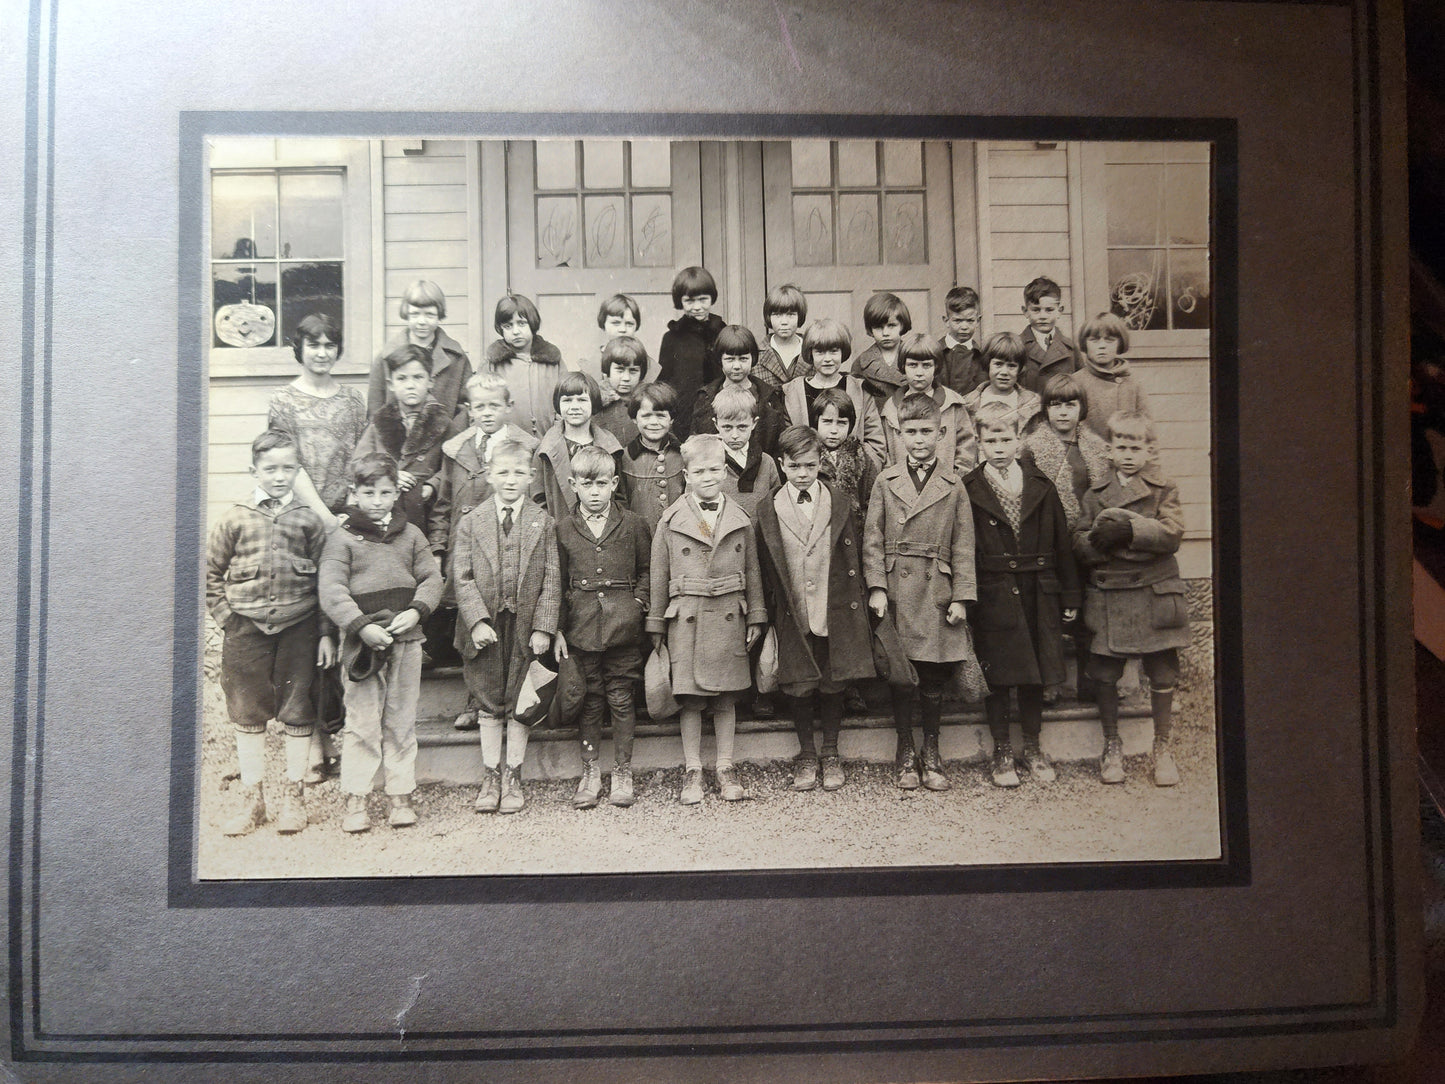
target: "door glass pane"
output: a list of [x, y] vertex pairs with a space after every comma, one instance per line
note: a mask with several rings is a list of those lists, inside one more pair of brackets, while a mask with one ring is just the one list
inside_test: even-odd
[[281, 277], [281, 334], [278, 346], [290, 341], [297, 324], [306, 316], [315, 313], [326, 313], [333, 317], [339, 327], [344, 327], [343, 317], [342, 264], [338, 262], [282, 264]]
[[671, 188], [671, 142], [663, 140], [643, 140], [630, 142], [631, 166], [631, 183], [633, 187], [660, 188]]
[[879, 263], [879, 222], [878, 197], [876, 193], [860, 194], [840, 194], [838, 198], [838, 263], [845, 265], [871, 265]]
[[793, 195], [793, 227], [795, 262], [800, 266], [817, 266], [830, 265], [834, 262], [833, 253], [832, 198], [828, 195]]
[[255, 174], [216, 173], [212, 177], [212, 257], [218, 259], [236, 258], [243, 259], [276, 257], [276, 177], [275, 173]]
[[923, 181], [922, 143], [912, 141], [888, 141], [883, 143], [884, 175], [885, 183], [891, 187], [909, 187], [921, 185]]
[[276, 345], [276, 264], [213, 265], [213, 346], [227, 346], [241, 348]]
[[591, 189], [608, 188], [621, 188], [623, 184], [623, 142], [619, 140], [589, 140], [583, 142], [583, 166], [584, 186]]
[[1112, 165], [1107, 167], [1106, 183], [1107, 217], [1107, 244], [1112, 245], [1149, 245], [1162, 243], [1164, 210], [1163, 189], [1163, 167], [1158, 165]]
[[279, 176], [280, 192], [281, 258], [338, 258], [343, 255], [342, 176], [338, 173], [284, 173]]
[[884, 197], [884, 226], [886, 233], [886, 248], [884, 262], [892, 264], [926, 264], [927, 257], [924, 199], [923, 193], [887, 193]]
[[578, 209], [576, 196], [562, 197], [542, 197], [537, 200], [536, 252], [538, 268], [578, 267]]
[[1211, 322], [1210, 289], [1208, 258], [1206, 250], [1174, 250], [1170, 255], [1170, 324], [1177, 329], [1209, 329]]
[[1209, 178], [1208, 167], [1204, 165], [1169, 165], [1165, 171], [1168, 241], [1172, 244], [1207, 244], [1209, 240]]
[[1110, 251], [1108, 260], [1111, 303], [1111, 310], [1122, 319], [1127, 328], [1134, 331], [1164, 329], [1166, 325], [1165, 305], [1163, 296], [1165, 254], [1163, 250], [1126, 249]]
[[796, 140], [791, 142], [792, 170], [792, 184], [794, 188], [827, 187], [832, 183], [829, 141], [817, 140]]
[[576, 150], [574, 141], [542, 140], [535, 143], [536, 168], [535, 185], [538, 190], [568, 189], [576, 187]]
[[669, 267], [673, 264], [671, 196], [666, 193], [632, 196], [632, 230], [633, 264], [640, 267]]
[[584, 219], [586, 234], [585, 265], [591, 267], [625, 267], [627, 252], [627, 237], [625, 224], [624, 197], [620, 195], [584, 197]]
[[869, 187], [878, 185], [877, 144], [873, 141], [848, 140], [838, 142], [838, 163], [839, 185], [851, 187]]

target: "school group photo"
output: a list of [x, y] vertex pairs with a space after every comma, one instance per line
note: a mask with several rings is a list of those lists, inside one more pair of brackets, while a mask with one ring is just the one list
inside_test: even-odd
[[1221, 855], [1214, 609], [1211, 150], [1209, 143], [908, 140], [211, 138], [203, 168], [206, 368], [203, 681], [197, 731], [196, 870], [201, 879], [592, 873], [1206, 861]]

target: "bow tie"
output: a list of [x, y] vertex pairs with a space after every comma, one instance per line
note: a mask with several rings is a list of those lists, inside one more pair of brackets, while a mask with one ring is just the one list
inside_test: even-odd
[[797, 500], [798, 504], [808, 503], [812, 501], [812, 496], [810, 492], [806, 490], [798, 491]]
[[716, 501], [709, 502], [707, 501], [700, 501], [699, 506], [701, 510], [709, 512], [718, 510], [720, 502]]
[[915, 474], [924, 474], [930, 469], [929, 465], [910, 463], [909, 467]]

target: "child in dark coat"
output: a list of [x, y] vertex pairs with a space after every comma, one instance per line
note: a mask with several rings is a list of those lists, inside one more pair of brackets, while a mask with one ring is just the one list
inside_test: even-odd
[[968, 286], [953, 286], [945, 297], [945, 325], [947, 330], [943, 338], [939, 341], [944, 353], [944, 361], [939, 373], [939, 381], [962, 395], [966, 395], [988, 379], [977, 337], [980, 309], [978, 293]]
[[979, 409], [978, 436], [984, 462], [967, 476], [965, 485], [973, 510], [978, 599], [970, 614], [978, 656], [990, 689], [984, 706], [994, 746], [992, 781], [998, 787], [1019, 785], [1010, 737], [1007, 714], [1010, 688], [1017, 691], [1025, 765], [1036, 781], [1051, 782], [1056, 774], [1040, 743], [1044, 686], [1064, 681], [1062, 621], [1073, 621], [1081, 601], [1067, 518], [1052, 484], [1035, 466], [1018, 462], [1021, 444], [1015, 416], [1003, 404], [991, 403]]
[[682, 495], [685, 487], [684, 469], [679, 442], [672, 431], [678, 402], [674, 390], [666, 383], [647, 383], [636, 390], [629, 408], [632, 418], [638, 429], [638, 436], [624, 447], [621, 462], [621, 497], [629, 508], [641, 515], [653, 534], [664, 512]]
[[453, 408], [445, 406], [430, 395], [432, 356], [428, 349], [409, 344], [387, 355], [383, 360], [388, 369], [388, 400], [376, 412], [353, 452], [353, 462], [365, 456], [383, 452], [396, 462], [401, 496], [399, 504], [410, 523], [424, 529], [437, 482], [434, 478], [442, 463], [442, 446], [451, 431]]
[[756, 341], [750, 330], [740, 325], [726, 325], [719, 334], [713, 347], [722, 375], [700, 388], [693, 406], [691, 433], [719, 433], [714, 402], [722, 389], [745, 391], [753, 396], [756, 406], [756, 424], [753, 437], [763, 452], [772, 453], [778, 435], [784, 426], [780, 394], [777, 388], [760, 380], [754, 373], [758, 350]]
[[710, 272], [701, 267], [691, 266], [679, 272], [672, 285], [673, 306], [684, 314], [670, 322], [659, 347], [659, 379], [672, 387], [684, 409], [684, 415], [674, 417], [674, 430], [681, 440], [690, 434], [691, 409], [702, 386], [722, 376], [712, 348], [719, 334], [726, 325], [722, 318], [710, 311], [719, 298], [716, 283]]
[[629, 334], [613, 337], [602, 349], [600, 364], [602, 379], [599, 383], [602, 405], [594, 414], [594, 423], [611, 432], [624, 447], [639, 434], [630, 412], [632, 393], [640, 386], [648, 368], [649, 361], [646, 350], [641, 341]]
[[1073, 374], [1079, 367], [1077, 353], [1072, 342], [1056, 327], [1063, 312], [1061, 287], [1049, 278], [1040, 276], [1025, 285], [1023, 310], [1029, 326], [1022, 335], [1025, 355], [1019, 378], [1021, 386], [1039, 395], [1051, 376]]

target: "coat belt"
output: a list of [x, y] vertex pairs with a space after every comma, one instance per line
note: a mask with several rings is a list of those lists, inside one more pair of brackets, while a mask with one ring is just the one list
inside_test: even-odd
[[612, 588], [632, 590], [638, 581], [630, 579], [571, 579], [569, 585], [571, 589], [601, 589]]
[[670, 596], [688, 595], [708, 597], [715, 597], [745, 591], [745, 581], [742, 573], [736, 573], [720, 577], [684, 576], [669, 580], [669, 592]]
[[941, 548], [938, 544], [909, 540], [904, 539], [891, 543], [886, 543], [884, 549], [885, 555], [898, 555], [934, 558], [939, 557]]
[[1096, 568], [1090, 571], [1089, 580], [1091, 585], [1104, 590], [1125, 589], [1150, 585], [1179, 577], [1179, 571], [1176, 559], [1171, 556], [1166, 560], [1151, 563], [1137, 570]]
[[976, 559], [978, 572], [1021, 573], [1039, 572], [1056, 568], [1055, 555], [1051, 553], [1024, 553], [1007, 555], [989, 554], [979, 554]]

